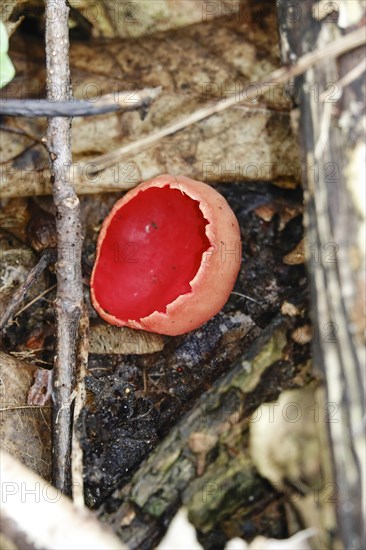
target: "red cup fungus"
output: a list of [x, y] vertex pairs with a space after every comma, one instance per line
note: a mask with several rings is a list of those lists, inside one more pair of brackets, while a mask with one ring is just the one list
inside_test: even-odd
[[200, 326], [220, 311], [226, 302], [234, 285], [241, 263], [241, 247], [239, 226], [236, 217], [223, 196], [207, 184], [181, 176], [176, 177], [165, 174], [146, 181], [130, 191], [116, 203], [103, 223], [98, 239], [96, 257], [90, 283], [92, 303], [99, 315], [110, 324], [129, 327], [169, 335], [183, 334]]

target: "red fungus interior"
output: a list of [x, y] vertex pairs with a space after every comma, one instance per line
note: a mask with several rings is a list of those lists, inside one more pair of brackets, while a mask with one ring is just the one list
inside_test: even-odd
[[210, 242], [205, 233], [205, 227], [208, 222], [204, 217], [197, 202], [179, 190], [166, 186], [162, 188], [154, 187], [141, 191], [115, 214], [108, 227], [100, 250], [100, 254], [94, 275], [94, 292], [99, 305], [106, 311], [121, 320], [137, 320], [150, 314], [155, 311], [166, 312], [166, 307], [180, 295], [191, 292], [190, 283], [200, 267], [203, 252], [210, 248]]

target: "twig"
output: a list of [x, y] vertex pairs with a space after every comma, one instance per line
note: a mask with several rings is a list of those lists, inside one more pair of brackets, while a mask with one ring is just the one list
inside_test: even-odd
[[14, 127], [10, 127], [4, 124], [0, 124], [0, 131], [5, 131], [3, 132], [11, 133], [23, 136], [31, 140], [32, 140], [33, 144], [38, 144], [46, 148], [45, 144], [42, 140], [28, 132], [20, 128]]
[[[43, 252], [41, 257], [37, 264], [31, 269], [26, 278], [14, 294], [4, 313], [0, 318], [0, 332], [4, 327], [12, 316], [19, 305], [23, 300], [26, 293], [29, 289], [38, 279], [50, 262], [51, 260], [55, 258], [55, 250], [49, 249]], [[18, 314], [26, 309], [24, 307]], [[31, 303], [26, 306], [31, 306]]]
[[241, 297], [258, 304], [259, 304], [263, 303], [245, 294], [239, 292], [233, 291], [232, 290], [231, 294], [234, 295]]
[[50, 292], [55, 289], [57, 285], [55, 284], [45, 290], [41, 293], [37, 295], [34, 299], [29, 302], [23, 307], [19, 310], [18, 310], [14, 316], [15, 318], [25, 311], [35, 303], [39, 300], [41, 299]]
[[0, 412], [14, 411], [19, 410], [23, 410], [36, 409], [38, 410], [46, 408], [46, 409], [50, 409], [53, 407], [50, 405], [21, 405], [17, 406], [14, 406], [0, 407]]
[[161, 93], [161, 87], [154, 88], [145, 88], [141, 90], [133, 91], [121, 91], [117, 93], [112, 93], [102, 96], [93, 103], [85, 100], [56, 101], [52, 101], [45, 99], [30, 99], [26, 100], [12, 99], [0, 100], [0, 114], [11, 116], [40, 117], [64, 117], [91, 116], [109, 113], [116, 111], [120, 111], [124, 112], [146, 107]]
[[[82, 242], [79, 200], [69, 179], [71, 162], [70, 119], [56, 117], [49, 120], [47, 134], [47, 144], [49, 152], [53, 197], [56, 211], [57, 257], [56, 273], [57, 277], [57, 294], [55, 303], [56, 325], [56, 350], [53, 381], [54, 416], [53, 437], [53, 481], [56, 487], [66, 494], [71, 494], [71, 440], [72, 398], [75, 380], [76, 347], [83, 300], [81, 266], [81, 254]], [[47, 96], [50, 101], [62, 100], [68, 102], [71, 98], [69, 61], [68, 10], [65, 0], [46, 0], [46, 53], [47, 75]]]
[[82, 409], [85, 405], [86, 400], [85, 377], [87, 372], [88, 358], [89, 340], [88, 336], [89, 330], [89, 318], [87, 309], [84, 304], [82, 315], [80, 321], [80, 326], [77, 357], [78, 377], [76, 387], [76, 393], [73, 422], [72, 445], [72, 476], [73, 500], [76, 507], [81, 508], [85, 507], [84, 496], [83, 465], [83, 453], [75, 427]]
[[365, 43], [366, 39], [365, 27], [362, 27], [342, 37], [321, 49], [318, 49], [299, 58], [297, 62], [290, 66], [284, 66], [270, 73], [264, 80], [253, 83], [246, 90], [245, 99], [242, 99], [235, 94], [220, 101], [207, 105], [183, 118], [135, 142], [130, 143], [114, 151], [95, 158], [94, 162], [98, 167], [97, 172], [105, 169], [118, 162], [124, 161], [156, 144], [162, 139], [179, 131], [193, 124], [236, 105], [252, 101], [258, 96], [258, 89], [266, 89], [269, 85], [285, 83], [293, 77], [301, 75], [314, 65], [324, 60], [337, 57]]
[[[364, 58], [353, 68], [334, 84], [334, 85], [340, 97], [342, 95], [343, 89], [350, 84], [355, 80], [361, 76], [366, 70], [366, 59]], [[319, 96], [320, 101], [324, 101], [328, 94], [329, 94], [329, 90], [326, 88]]]

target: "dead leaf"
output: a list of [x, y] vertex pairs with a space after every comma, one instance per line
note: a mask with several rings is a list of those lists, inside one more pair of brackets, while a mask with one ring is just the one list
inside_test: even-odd
[[304, 263], [305, 261], [305, 242], [303, 238], [291, 252], [284, 256], [283, 261], [286, 265], [300, 265]]
[[197, 462], [196, 464], [197, 476], [203, 475], [205, 468], [206, 457], [209, 452], [213, 449], [216, 444], [218, 440], [218, 436], [205, 433], [201, 432], [195, 432], [190, 435], [188, 442], [188, 445], [192, 452], [197, 455]]
[[[4, 313], [9, 302], [17, 289], [27, 276], [36, 263], [36, 259], [34, 253], [30, 249], [25, 247], [19, 248], [12, 248], [6, 249], [6, 245], [5, 241], [1, 241], [4, 247], [1, 251], [0, 278], [0, 316]], [[45, 283], [45, 276], [41, 275], [39, 279], [35, 282], [26, 294], [26, 299], [30, 300], [34, 298], [46, 288]]]
[[50, 406], [44, 407], [27, 405], [27, 397], [37, 368], [20, 361], [0, 351], [0, 407], [1, 413], [0, 422], [1, 444], [7, 451], [45, 479], [49, 480], [51, 476], [51, 411]]
[[290, 206], [288, 203], [276, 201], [270, 204], [265, 204], [258, 207], [255, 210], [256, 215], [262, 219], [267, 222], [271, 221], [274, 215], [277, 214], [279, 215], [279, 228], [281, 232], [289, 221], [293, 219], [303, 211], [302, 205], [298, 205]]
[[311, 325], [307, 324], [300, 327], [298, 327], [292, 332], [291, 337], [296, 343], [300, 345], [304, 345], [311, 342], [313, 335], [313, 333]]
[[271, 221], [273, 217], [276, 212], [274, 205], [270, 205], [266, 204], [260, 206], [255, 209], [255, 214], [262, 219], [262, 220], [267, 222]]
[[13, 33], [16, 28], [21, 22], [22, 18], [20, 18], [16, 21], [10, 19], [12, 15], [16, 8], [23, 4], [27, 2], [27, 0], [8, 0], [2, 3], [0, 13], [0, 20], [5, 24], [9, 37]]
[[327, 445], [326, 422], [337, 421], [337, 412], [333, 403], [326, 403], [324, 387], [308, 386], [300, 389], [284, 391], [275, 403], [263, 403], [252, 416], [250, 426], [250, 450], [254, 465], [260, 474], [270, 480], [272, 484], [283, 492], [302, 519], [301, 524], [315, 530], [312, 547], [317, 548], [330, 548], [331, 533], [335, 531], [334, 500], [337, 496], [337, 485], [333, 482], [330, 470], [330, 459]]
[[[78, 193], [89, 193], [128, 189], [140, 182], [162, 173], [186, 174], [195, 179], [211, 182], [254, 180], [259, 181], [287, 180], [298, 183], [300, 175], [298, 152], [290, 127], [289, 114], [290, 104], [282, 86], [258, 89], [258, 96], [249, 106], [239, 105], [186, 128], [162, 140], [155, 146], [98, 172], [102, 156], [165, 127], [195, 111], [204, 104], [235, 94], [242, 99], [253, 83], [280, 65], [275, 18], [265, 11], [260, 23], [243, 18], [222, 18], [218, 29], [217, 21], [213, 20], [147, 37], [142, 40], [113, 40], [109, 42], [72, 42], [70, 56], [74, 94], [76, 98], [88, 99], [95, 102], [105, 93], [162, 86], [162, 93], [149, 108], [147, 115], [142, 119], [139, 112], [115, 113], [103, 116], [74, 119], [72, 137], [74, 163], [70, 175]], [[22, 123], [25, 135], [17, 137], [17, 152], [12, 144], [15, 135], [2, 130], [2, 143], [6, 153], [2, 167], [2, 197], [50, 193], [48, 155], [41, 142], [45, 129], [45, 121], [25, 118]], [[44, 95], [45, 79], [43, 64], [43, 43], [24, 44], [22, 36], [14, 36], [12, 57], [18, 71], [25, 79], [6, 86], [4, 96]], [[8, 116], [5, 126], [12, 128], [17, 122]], [[267, 28], [266, 41], [263, 37], [263, 26]], [[263, 101], [269, 106], [263, 109]]]
[[139, 330], [134, 330], [127, 327], [117, 327], [105, 324], [99, 324], [90, 326], [89, 340], [90, 344], [89, 352], [96, 354], [148, 354], [160, 351], [164, 348], [164, 340], [160, 335]]
[[292, 317], [300, 314], [300, 312], [298, 308], [293, 304], [290, 302], [286, 301], [282, 304], [281, 309], [281, 313], [284, 315], [288, 315]]
[[223, 16], [238, 13], [240, 9], [240, 3], [236, 0], [225, 0], [224, 4], [221, 0], [190, 0], [187, 10], [187, 0], [162, 0], [158, 1], [144, 0], [120, 0], [116, 2], [112, 0], [94, 0], [91, 4], [90, 0], [70, 0], [70, 5], [80, 12], [92, 26], [92, 36], [110, 38], [117, 37], [124, 38], [146, 36], [161, 31], [177, 28]]
[[30, 217], [27, 203], [27, 199], [18, 197], [8, 201], [4, 204], [0, 211], [0, 224], [1, 228], [6, 230], [6, 235], [1, 230], [0, 239], [1, 251], [12, 248], [7, 243], [9, 240], [9, 232], [18, 239], [24, 242], [26, 239], [26, 227]]
[[45, 369], [36, 369], [34, 373], [34, 381], [28, 393], [27, 400], [27, 405], [32, 405], [45, 406], [46, 404], [50, 404], [52, 393], [52, 371]]

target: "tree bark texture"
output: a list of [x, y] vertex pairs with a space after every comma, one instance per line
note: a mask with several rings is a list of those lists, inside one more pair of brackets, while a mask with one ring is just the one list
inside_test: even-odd
[[216, 382], [211, 389], [202, 396], [197, 404], [169, 434], [137, 471], [129, 484], [114, 492], [100, 511], [101, 520], [110, 524], [123, 541], [132, 549], [150, 549], [160, 540], [169, 522], [182, 503], [188, 508], [190, 521], [194, 524], [205, 548], [222, 547], [228, 539], [237, 535], [249, 540], [261, 531], [261, 520], [274, 538], [287, 537], [285, 517], [281, 510], [283, 506], [283, 496], [255, 471], [248, 450], [248, 424], [250, 416], [261, 403], [275, 399], [282, 389], [304, 385], [311, 379], [311, 367], [309, 359], [309, 347], [297, 345], [288, 337], [300, 319], [280, 316], [271, 323], [260, 337], [254, 342], [246, 355], [235, 363], [230, 372]]
[[[69, 179], [71, 162], [71, 143], [70, 139], [71, 119], [55, 117], [48, 120], [47, 145], [49, 152], [53, 196], [56, 212], [57, 248], [57, 295], [55, 303], [56, 317], [56, 350], [53, 381], [54, 416], [53, 445], [53, 480], [56, 487], [67, 494], [71, 492], [71, 472], [70, 467], [71, 446], [72, 394], [75, 381], [77, 336], [82, 303], [81, 249], [82, 243], [79, 200]], [[68, 8], [63, 0], [51, 0], [46, 3], [46, 48], [48, 101], [71, 100], [69, 63]]]
[[[364, 343], [365, 257], [365, 146], [364, 142], [365, 106], [365, 88], [362, 67], [365, 49], [360, 47], [335, 59], [326, 60], [295, 79], [292, 95], [300, 110], [298, 128], [302, 151], [302, 163], [306, 205], [306, 228], [309, 272], [311, 276], [313, 317], [315, 325], [314, 364], [324, 372], [329, 402], [335, 403], [340, 421], [328, 424], [336, 481], [340, 497], [337, 503], [340, 534], [345, 548], [356, 550], [365, 546], [364, 520], [365, 516], [365, 362]], [[279, 0], [278, 9], [283, 63], [291, 64], [299, 57], [314, 49], [337, 43], [338, 38], [363, 25], [365, 14], [365, 3], [361, 1], [351, 2], [298, 2]]]

